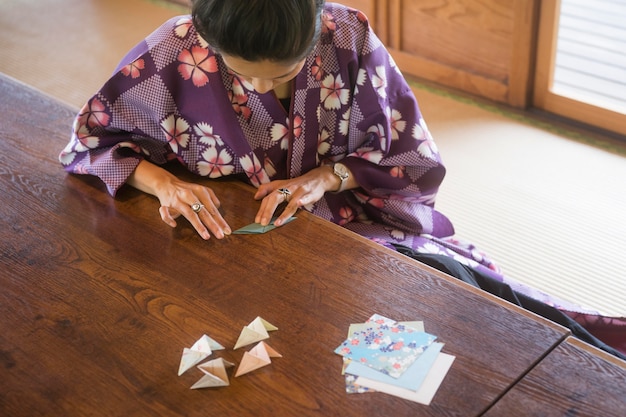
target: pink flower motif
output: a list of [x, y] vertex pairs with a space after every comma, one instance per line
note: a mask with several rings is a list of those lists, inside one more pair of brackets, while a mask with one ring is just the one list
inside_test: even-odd
[[109, 125], [110, 121], [110, 115], [106, 112], [106, 108], [104, 104], [98, 99], [94, 97], [83, 109], [83, 110], [79, 116], [81, 123], [86, 125], [90, 128], [101, 127], [105, 127]]
[[143, 59], [139, 59], [125, 66], [121, 69], [122, 74], [126, 76], [130, 76], [134, 79], [139, 77], [140, 75], [140, 70], [143, 70], [145, 67], [145, 62]]
[[322, 87], [320, 91], [321, 97], [320, 97], [326, 109], [331, 110], [338, 110], [342, 105], [346, 105], [348, 103], [350, 94], [348, 88], [343, 88], [345, 85], [341, 78], [340, 74], [335, 78], [332, 74], [328, 74], [322, 82]]
[[391, 176], [397, 178], [404, 178], [406, 167], [402, 166], [391, 167], [390, 174]]
[[303, 119], [300, 115], [295, 115], [294, 118], [293, 134], [295, 138], [299, 138], [301, 136], [302, 132], [302, 125]]
[[384, 200], [380, 198], [372, 197], [368, 195], [361, 193], [355, 193], [356, 197], [361, 201], [372, 206], [380, 209], [384, 208]]
[[383, 156], [380, 150], [376, 150], [370, 147], [361, 147], [356, 150], [351, 156], [355, 156], [375, 163], [379, 163], [382, 160]]
[[354, 214], [353, 210], [349, 207], [348, 206], [344, 206], [339, 210], [339, 214], [341, 217], [341, 219], [338, 224], [340, 225], [344, 225], [354, 220]]
[[188, 144], [190, 135], [189, 132], [189, 124], [182, 118], [172, 114], [161, 122], [161, 127], [171, 148], [174, 153], [178, 153], [179, 148], [186, 148]]
[[325, 12], [322, 15], [322, 29], [321, 27], [322, 34], [329, 34], [330, 32], [334, 32], [336, 29], [336, 24], [334, 20], [334, 18], [331, 13]]
[[89, 172], [87, 168], [84, 164], [79, 164], [74, 167], [73, 172], [77, 174], [83, 174], [81, 175], [88, 174], [89, 174]]
[[234, 94], [232, 91], [228, 93], [232, 103], [233, 109], [236, 113], [242, 116], [245, 120], [249, 120], [251, 116], [251, 109], [247, 105], [248, 97], [246, 94], [238, 95]]
[[362, 11], [358, 10], [356, 12], [357, 19], [362, 23], [366, 23], [368, 20], [367, 16], [366, 16]]
[[201, 156], [205, 161], [198, 162], [198, 172], [203, 176], [207, 176], [210, 178], [216, 178], [229, 175], [234, 171], [234, 166], [232, 163], [232, 156], [228, 153], [226, 149], [222, 149], [219, 153], [215, 147], [210, 147], [203, 152]]
[[205, 85], [209, 82], [208, 73], [214, 73], [218, 71], [217, 62], [214, 56], [209, 56], [209, 52], [208, 49], [198, 46], [194, 46], [190, 49], [185, 49], [178, 55], [178, 59], [181, 63], [178, 67], [178, 71], [185, 81], [191, 79], [195, 87], [201, 87]]
[[324, 76], [324, 72], [321, 66], [322, 62], [321, 61], [321, 56], [316, 56], [311, 68], [311, 75], [318, 81], [320, 81]]

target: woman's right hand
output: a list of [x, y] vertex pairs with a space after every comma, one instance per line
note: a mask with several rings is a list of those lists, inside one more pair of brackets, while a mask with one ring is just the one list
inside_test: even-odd
[[176, 227], [177, 223], [175, 219], [182, 215], [188, 220], [203, 239], [208, 240], [212, 234], [220, 240], [231, 233], [231, 229], [219, 211], [220, 203], [212, 189], [201, 185], [183, 181], [164, 169], [144, 160], [137, 167], [134, 172], [128, 179], [127, 183], [135, 188], [153, 195], [159, 199], [160, 205], [159, 212], [163, 221], [171, 227]]

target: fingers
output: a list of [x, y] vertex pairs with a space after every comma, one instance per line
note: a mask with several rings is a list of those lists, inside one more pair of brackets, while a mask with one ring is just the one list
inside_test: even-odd
[[159, 210], [162, 220], [171, 227], [176, 227], [175, 217], [182, 215], [187, 219], [201, 237], [207, 241], [212, 235], [219, 239], [223, 238], [227, 235], [231, 234], [231, 229], [219, 211], [220, 204], [219, 200], [211, 189], [197, 185], [187, 185], [184, 187], [178, 188], [175, 193], [168, 198], [168, 201], [163, 202]]
[[255, 222], [265, 226], [270, 223], [279, 205], [286, 202], [287, 203], [284, 209], [277, 219], [275, 220], [274, 225], [279, 226], [296, 213], [300, 206], [299, 201], [296, 195], [286, 188], [277, 188], [272, 192], [268, 193], [263, 200], [255, 218]]

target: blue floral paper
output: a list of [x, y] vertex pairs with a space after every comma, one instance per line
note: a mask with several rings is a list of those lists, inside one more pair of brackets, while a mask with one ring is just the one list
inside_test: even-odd
[[436, 340], [435, 336], [379, 315], [375, 313], [366, 323], [370, 325], [356, 331], [335, 350], [336, 353], [353, 361], [372, 368], [392, 377], [397, 378], [405, 372], [424, 351], [431, 344]]

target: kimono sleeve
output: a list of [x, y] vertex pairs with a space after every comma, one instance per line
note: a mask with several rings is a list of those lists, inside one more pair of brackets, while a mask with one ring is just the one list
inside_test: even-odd
[[[434, 210], [435, 197], [445, 174], [445, 169], [434, 141], [423, 118], [413, 92], [392, 58], [369, 26], [364, 34], [363, 46], [359, 53], [358, 68], [351, 109], [351, 129], [361, 132], [358, 140], [351, 139], [347, 156], [343, 161], [350, 169], [360, 186], [354, 193], [370, 219], [417, 233], [430, 233], [444, 236], [453, 233], [452, 224], [442, 215]], [[426, 225], [438, 225], [435, 228]]]
[[[162, 109], [169, 106], [173, 108], [175, 104], [168, 93], [151, 52], [154, 47], [154, 42], [150, 45], [148, 37], [128, 53], [120, 63], [112, 76], [94, 96], [90, 98], [78, 113], [73, 123], [70, 141], [58, 156], [65, 170], [71, 173], [93, 175], [99, 177], [105, 184], [110, 194], [114, 195], [127, 180], [141, 160], [146, 159], [156, 164], [164, 164], [171, 153], [168, 143], [168, 137], [162, 126]], [[166, 34], [172, 32], [172, 22], [168, 22], [154, 33], [160, 35], [161, 43], [168, 42]]]

